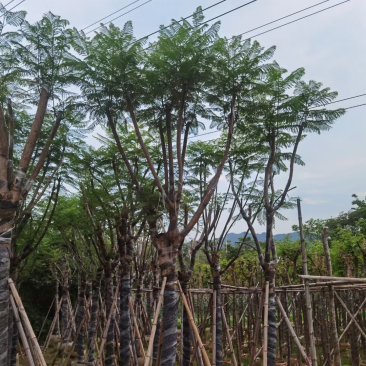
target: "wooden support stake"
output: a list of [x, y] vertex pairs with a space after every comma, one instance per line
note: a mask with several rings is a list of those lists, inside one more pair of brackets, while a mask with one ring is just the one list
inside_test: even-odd
[[235, 353], [230, 335], [229, 329], [226, 318], [225, 312], [223, 306], [222, 309], [222, 317], [225, 328], [226, 333], [226, 337], [228, 341], [229, 346], [232, 359], [233, 363], [234, 366], [237, 366], [237, 362], [236, 358]]
[[28, 361], [30, 366], [35, 366], [35, 365], [31, 351], [29, 345], [27, 338], [22, 325], [21, 322], [17, 308], [12, 294], [10, 294], [10, 300], [11, 306], [13, 310], [14, 316], [19, 333]]
[[105, 345], [109, 327], [112, 320], [112, 317], [114, 322], [115, 308], [116, 306], [120, 285], [118, 281], [116, 288], [114, 297], [109, 315], [104, 329], [103, 334], [102, 340], [97, 359], [95, 361], [94, 366], [98, 366], [104, 349], [104, 345]]
[[159, 292], [159, 297], [154, 316], [153, 321], [149, 343], [145, 359], [144, 366], [149, 366], [150, 364], [150, 360], [152, 359], [153, 343], [156, 332], [157, 325], [160, 309], [162, 304], [165, 286], [167, 281], [167, 277], [163, 277], [163, 279], [160, 294]]
[[355, 318], [347, 307], [346, 305], [337, 293], [334, 291], [335, 296], [336, 296], [343, 307], [346, 311], [349, 316], [350, 316], [351, 320], [352, 321], [356, 324], [355, 325], [358, 329], [363, 337], [366, 339], [366, 335], [365, 333], [360, 326]]
[[269, 281], [266, 281], [265, 289], [264, 306], [264, 316], [263, 335], [264, 340], [263, 345], [263, 366], [267, 366], [268, 360], [268, 313], [269, 293]]
[[35, 334], [31, 325], [28, 317], [19, 295], [15, 286], [14, 282], [9, 277], [8, 281], [11, 291], [17, 306], [18, 306], [21, 319], [23, 320], [25, 330], [30, 340], [37, 357], [38, 358], [41, 365], [42, 366], [47, 366], [46, 362], [45, 361], [40, 347]]
[[[341, 360], [340, 349], [338, 339], [338, 333], [337, 329], [336, 316], [334, 292], [334, 287], [329, 285], [329, 305], [330, 323], [330, 327], [331, 335], [334, 351], [334, 362], [335, 366], [341, 366]], [[328, 242], [328, 228], [324, 226], [322, 234], [322, 239], [326, 262], [327, 271], [329, 277], [332, 277], [332, 269], [331, 260]]]
[[179, 281], [177, 281], [179, 289], [182, 299], [184, 305], [186, 309], [187, 315], [188, 315], [191, 327], [194, 333], [200, 349], [202, 353], [205, 365], [207, 366], [211, 366], [211, 364], [208, 357], [199, 334], [197, 327], [194, 320], [185, 296], [182, 289]]
[[[312, 362], [312, 366], [317, 366], [317, 358], [315, 340], [313, 322], [311, 301], [309, 283], [309, 279], [304, 279], [305, 289], [305, 296], [308, 326], [310, 342], [310, 350]], [[302, 255], [303, 269], [303, 274], [308, 276], [307, 258], [305, 242], [303, 230], [301, 207], [300, 199], [297, 199], [298, 217], [299, 222], [300, 238]]]
[[275, 297], [276, 301], [284, 319], [287, 326], [295, 343], [299, 350], [306, 363], [308, 366], [312, 366], [311, 360], [308, 357], [305, 352], [304, 348], [301, 344], [295, 332], [287, 315], [284, 309], [280, 300], [276, 295]]
[[50, 328], [48, 333], [46, 339], [45, 343], [43, 347], [43, 353], [45, 353], [49, 345], [50, 339], [52, 335], [53, 331], [57, 321], [57, 319], [59, 316], [59, 312], [61, 308], [62, 299], [58, 302], [56, 311]]
[[134, 314], [134, 309], [131, 297], [129, 296], [128, 295], [129, 304], [130, 308], [131, 316], [133, 320], [134, 325], [140, 348], [142, 352], [143, 358], [145, 361], [145, 353], [141, 337], [136, 319], [135, 312]]

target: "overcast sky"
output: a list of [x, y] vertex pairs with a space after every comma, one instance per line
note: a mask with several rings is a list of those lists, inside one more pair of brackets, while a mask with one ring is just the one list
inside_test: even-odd
[[[341, 5], [255, 38], [265, 47], [276, 45], [277, 49], [274, 59], [282, 66], [290, 71], [303, 66], [306, 71], [305, 80], [313, 79], [339, 92], [339, 99], [366, 93], [366, 74], [365, 70], [366, 50], [366, 0], [352, 0]], [[318, 135], [309, 136], [300, 145], [299, 153], [306, 163], [306, 167], [296, 167], [293, 185], [297, 187], [292, 195], [302, 197], [302, 204], [304, 221], [310, 218], [326, 218], [348, 210], [351, 205], [351, 196], [354, 192], [364, 198], [366, 194], [366, 155], [365, 151], [366, 125], [366, 106], [349, 110], [345, 116], [338, 120], [331, 131]], [[26, 0], [16, 9], [25, 9], [28, 13], [28, 21], [33, 22], [40, 19], [43, 13], [50, 11], [69, 20], [71, 25], [81, 29], [132, 2], [134, 0]], [[221, 18], [221, 35], [229, 37], [246, 31], [319, 2], [311, 0], [258, 0], [253, 3]], [[136, 37], [140, 38], [158, 29], [161, 24], [168, 25], [172, 18], [177, 19], [188, 16], [200, 5], [205, 8], [220, 0], [152, 0], [146, 4], [114, 21], [115, 25], [122, 26], [128, 20], [132, 20]], [[247, 37], [252, 36], [295, 19], [341, 2], [342, 0], [329, 0], [318, 6], [258, 30], [248, 33]], [[228, 0], [205, 12], [206, 20], [235, 8], [250, 0]], [[285, 222], [277, 222], [275, 233], [290, 232], [292, 225], [297, 223], [296, 210], [283, 213], [290, 219]], [[333, 107], [346, 107], [366, 103], [366, 95], [364, 97], [337, 104]], [[115, 14], [113, 18], [147, 1], [141, 0], [119, 13]], [[242, 222], [233, 227], [233, 232], [243, 232], [246, 228]], [[277, 177], [276, 189], [284, 186], [285, 178]], [[216, 138], [218, 134], [211, 134], [207, 138]], [[258, 232], [265, 231], [257, 226]]]

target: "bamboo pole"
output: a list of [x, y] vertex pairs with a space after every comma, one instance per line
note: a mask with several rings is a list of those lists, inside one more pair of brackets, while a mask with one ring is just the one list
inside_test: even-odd
[[39, 339], [41, 334], [42, 334], [44, 327], [45, 324], [51, 310], [55, 301], [56, 297], [54, 297], [52, 302], [47, 313], [45, 318], [42, 324], [41, 329], [38, 335], [38, 337]]
[[115, 293], [110, 312], [108, 316], [108, 319], [105, 325], [104, 332], [103, 330], [103, 335], [101, 345], [99, 350], [97, 359], [95, 361], [94, 366], [98, 366], [104, 349], [104, 345], [105, 345], [109, 327], [112, 319], [112, 317], [114, 321], [115, 309], [116, 305], [118, 296], [119, 289], [120, 287], [118, 281], [116, 288]]
[[[362, 278], [342, 277], [337, 277], [330, 275], [326, 276], [308, 275], [299, 275], [300, 278], [317, 280], [334, 281], [342, 281], [342, 283], [366, 283], [366, 278]], [[328, 256], [326, 256], [326, 260], [328, 260]], [[329, 258], [330, 260], [330, 255]]]
[[276, 301], [284, 319], [287, 326], [295, 343], [299, 350], [306, 363], [308, 366], [312, 366], [311, 360], [308, 357], [305, 352], [304, 348], [301, 344], [295, 332], [287, 315], [284, 309], [280, 300], [276, 295], [275, 297]]
[[365, 333], [360, 326], [355, 318], [347, 307], [346, 305], [337, 293], [334, 291], [335, 296], [337, 297], [339, 301], [346, 311], [349, 316], [350, 316], [351, 320], [352, 321], [353, 321], [355, 325], [358, 329], [363, 337], [366, 339], [366, 335]]
[[153, 323], [150, 336], [149, 343], [145, 359], [144, 366], [149, 366], [153, 349], [153, 343], [156, 332], [158, 318], [163, 299], [164, 291], [167, 279], [167, 277], [163, 277], [163, 279], [160, 293], [159, 294], [159, 298], [157, 303], [153, 320]]
[[[331, 284], [329, 287], [329, 301], [330, 323], [330, 327], [333, 344], [334, 352], [334, 362], [335, 366], [341, 366], [341, 360], [340, 349], [338, 339], [338, 334], [336, 320], [335, 300], [334, 295], [334, 288]], [[328, 275], [330, 277], [332, 277], [332, 268], [328, 242], [328, 228], [324, 226], [322, 234], [322, 239], [325, 256]]]
[[[354, 320], [352, 318], [350, 321], [339, 338], [338, 341], [340, 342], [343, 337], [348, 330], [352, 324]], [[353, 316], [353, 318], [356, 318], [359, 313], [363, 308], [366, 302], [366, 297], [359, 307], [357, 311]]]
[[260, 330], [260, 326], [261, 314], [263, 306], [264, 300], [264, 295], [263, 291], [261, 295], [259, 307], [256, 313], [255, 325], [251, 350], [250, 366], [253, 366], [254, 364], [255, 359], [256, 355], [256, 347]]
[[191, 326], [192, 329], [194, 333], [200, 349], [202, 353], [205, 365], [207, 366], [211, 366], [211, 364], [208, 357], [199, 334], [197, 327], [194, 320], [185, 296], [182, 289], [179, 281], [177, 281], [178, 285], [179, 291], [181, 295], [183, 303], [186, 309], [187, 315], [188, 315]]
[[213, 294], [212, 311], [212, 366], [216, 366], [216, 315], [217, 297], [216, 290], [213, 290]]
[[[308, 327], [309, 331], [310, 345], [310, 350], [312, 362], [312, 366], [317, 366], [317, 356], [316, 351], [314, 331], [311, 302], [309, 284], [309, 279], [304, 279], [305, 289], [305, 294], [307, 317]], [[307, 258], [305, 242], [303, 228], [302, 216], [300, 199], [297, 199], [298, 217], [299, 222], [300, 238], [302, 255], [303, 269], [303, 274], [308, 276]]]
[[[197, 364], [198, 366], [202, 366], [203, 364], [202, 352], [198, 346], [198, 342], [194, 335], [194, 333], [191, 327], [190, 326], [190, 331], [192, 342], [196, 343], [195, 344], [195, 349], [197, 349]], [[190, 307], [192, 314], [194, 320], [195, 318], [195, 317], [193, 301], [190, 290], [187, 295], [188, 296], [188, 300], [187, 300]]]
[[235, 354], [235, 351], [233, 347], [232, 341], [230, 336], [229, 329], [227, 322], [225, 312], [223, 307], [222, 310], [222, 314], [223, 322], [225, 327], [226, 335], [228, 342], [232, 358], [233, 364], [234, 366], [238, 366]]
[[263, 349], [263, 366], [267, 366], [268, 360], [268, 312], [269, 292], [269, 281], [266, 281], [265, 288], [264, 309], [264, 319], [263, 332], [264, 336]]
[[58, 302], [56, 311], [48, 333], [46, 339], [45, 343], [43, 346], [43, 352], [44, 354], [49, 345], [50, 340], [51, 336], [57, 321], [57, 317], [59, 316], [59, 312], [61, 307], [62, 299]]
[[22, 326], [18, 311], [12, 294], [10, 294], [10, 300], [11, 306], [13, 310], [14, 316], [19, 333], [24, 349], [25, 352], [30, 366], [35, 366], [35, 365], [31, 351], [29, 345], [27, 338], [25, 334], [23, 326]]
[[145, 353], [141, 337], [135, 315], [132, 300], [130, 296], [128, 296], [129, 303], [131, 315], [133, 319], [134, 327], [135, 327], [136, 335], [137, 336], [141, 351], [142, 351], [143, 358], [145, 361]]
[[39, 345], [35, 334], [33, 330], [26, 312], [19, 295], [17, 291], [14, 283], [12, 279], [9, 278], [8, 281], [12, 294], [17, 305], [19, 309], [20, 316], [23, 321], [25, 330], [32, 344], [34, 350], [41, 365], [42, 366], [47, 366], [47, 365], [44, 359], [41, 349]]

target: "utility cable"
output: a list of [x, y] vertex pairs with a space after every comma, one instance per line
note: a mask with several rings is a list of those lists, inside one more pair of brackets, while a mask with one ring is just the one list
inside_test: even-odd
[[[152, 1], [153, 0], [149, 0], [144, 3], [128, 11], [109, 21], [104, 24], [104, 26], [123, 16], [143, 6]], [[90, 31], [85, 33], [86, 34], [88, 34], [102, 27], [103, 26], [99, 26]]]
[[88, 28], [89, 28], [94, 25], [111, 16], [128, 7], [132, 5], [137, 2], [142, 1], [140, 0], [136, 0], [123, 7], [104, 17], [82, 29], [83, 31]]
[[316, 12], [312, 13], [300, 18], [296, 19], [292, 21], [279, 26], [266, 31], [247, 38], [243, 40], [243, 42], [249, 39], [265, 34], [275, 30], [281, 28], [285, 26], [296, 22], [309, 17], [317, 14], [330, 9], [351, 1], [352, 0], [346, 0], [342, 2], [341, 2], [329, 7], [323, 9]]

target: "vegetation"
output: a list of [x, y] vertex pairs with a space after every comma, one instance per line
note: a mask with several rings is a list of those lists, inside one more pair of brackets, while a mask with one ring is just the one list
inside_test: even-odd
[[[49, 364], [67, 364], [71, 354], [64, 345], [73, 340], [78, 363], [114, 365], [117, 359], [120, 366], [145, 360], [146, 336], [156, 327], [150, 356], [162, 365], [201, 363], [206, 351], [197, 347], [198, 337], [192, 321], [200, 325], [198, 330], [216, 366], [221, 366], [229, 354], [239, 364], [245, 359], [255, 362], [258, 345], [263, 336], [263, 362], [271, 366], [285, 359], [290, 364], [293, 341], [285, 323], [275, 324], [280, 320], [281, 300], [298, 335], [304, 335], [306, 352], [310, 354], [311, 344], [304, 295], [288, 297], [285, 287], [301, 283], [298, 275], [303, 274], [302, 242], [286, 239], [275, 242], [273, 235], [275, 220], [286, 220], [284, 210], [297, 207], [292, 184], [297, 165], [305, 165], [299, 154], [301, 143], [309, 133], [325, 133], [346, 110], [325, 108], [338, 94], [316, 81], [304, 82], [304, 68], [289, 72], [273, 60], [275, 46], [265, 49], [256, 41], [219, 37], [220, 24], [205, 25], [201, 8], [197, 8], [191, 22], [173, 20], [170, 26], [161, 29], [158, 39], [148, 45], [146, 39], [135, 40], [131, 21], [121, 29], [112, 24], [103, 27], [92, 37], [69, 27], [67, 21], [49, 12], [36, 24], [28, 24], [24, 12], [6, 12], [0, 30], [0, 366], [15, 366], [19, 334], [18, 323], [13, 315], [8, 285], [9, 277], [16, 283], [34, 330], [39, 331], [45, 355], [53, 333], [60, 343]], [[308, 219], [303, 228], [307, 252], [309, 273], [324, 276], [330, 274], [326, 257], [328, 240], [334, 277], [366, 277], [366, 201], [354, 196], [353, 210], [327, 220]], [[323, 288], [313, 298], [315, 321], [315, 333], [323, 347], [319, 361], [333, 362], [332, 341], [327, 335], [332, 298]], [[352, 365], [359, 364], [363, 338], [354, 322], [347, 337], [351, 341]], [[242, 222], [247, 231], [239, 243], [227, 243], [226, 236], [236, 222]], [[193, 142], [189, 140], [207, 127], [223, 131], [218, 139]], [[88, 145], [84, 138], [99, 125], [104, 132], [97, 137], [100, 147]], [[364, 297], [364, 293], [347, 299], [350, 312], [355, 313]], [[337, 327], [344, 330], [347, 317], [337, 300]], [[162, 311], [152, 326], [162, 282], [164, 286]], [[266, 226], [266, 241], [259, 242], [255, 228], [257, 222]], [[283, 188], [275, 184], [279, 174], [287, 176]], [[188, 308], [178, 301], [180, 287]], [[226, 179], [227, 187], [224, 192], [219, 179]], [[357, 317], [365, 324], [365, 310]], [[324, 239], [324, 226], [329, 228], [328, 236]], [[196, 296], [188, 289], [200, 289]], [[48, 318], [46, 312], [54, 299]]]

